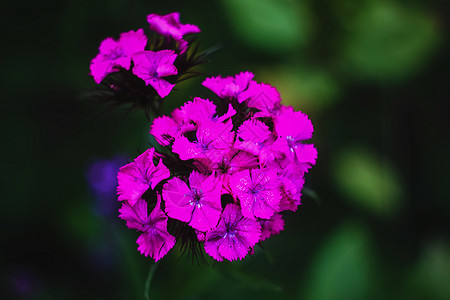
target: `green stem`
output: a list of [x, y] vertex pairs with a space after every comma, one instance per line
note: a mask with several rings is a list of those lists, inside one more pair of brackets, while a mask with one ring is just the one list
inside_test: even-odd
[[150, 300], [150, 294], [149, 296], [151, 282], [154, 274], [157, 268], [158, 264], [158, 262], [154, 262], [150, 267], [145, 286], [144, 296], [146, 300]]

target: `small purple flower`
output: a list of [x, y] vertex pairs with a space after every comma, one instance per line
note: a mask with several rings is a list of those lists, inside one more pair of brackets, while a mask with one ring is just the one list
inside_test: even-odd
[[209, 100], [196, 97], [191, 101], [187, 101], [183, 106], [173, 112], [173, 117], [181, 123], [186, 124], [193, 124], [197, 128], [199, 124], [203, 122], [212, 121], [214, 116], [216, 113], [216, 106]]
[[133, 162], [121, 167], [117, 176], [119, 184], [117, 188], [118, 196], [118, 200], [121, 201], [125, 200], [129, 202], [132, 207], [142, 196], [150, 186], [153, 190], [157, 184], [170, 176], [170, 171], [163, 163], [161, 159], [156, 167], [155, 166], [153, 161], [155, 149], [154, 148], [150, 148], [136, 158]]
[[231, 175], [237, 172], [247, 169], [251, 169], [258, 168], [259, 165], [257, 157], [248, 152], [240, 150], [234, 148], [230, 148], [224, 155], [221, 160], [215, 161], [197, 159], [194, 163], [199, 170], [204, 173], [216, 172], [219, 176], [224, 175]]
[[263, 149], [267, 146], [266, 144], [271, 136], [272, 134], [267, 125], [260, 121], [255, 119], [251, 119], [243, 122], [243, 124], [239, 127], [236, 141], [234, 146], [238, 149], [241, 149], [249, 152], [255, 155], [259, 155]]
[[241, 94], [241, 98], [247, 100], [247, 106], [261, 110], [255, 114], [255, 117], [272, 117], [276, 115], [281, 108], [281, 97], [279, 93], [276, 88], [270, 85], [262, 83], [258, 84], [257, 82], [252, 80], [249, 85], [247, 90]]
[[161, 198], [158, 193], [158, 199], [155, 207], [149, 216], [147, 210], [147, 202], [141, 198], [139, 198], [134, 206], [131, 205], [127, 202], [125, 202], [119, 212], [120, 213], [119, 217], [126, 221], [126, 224], [128, 228], [136, 229], [143, 233], [137, 238], [138, 249], [143, 255], [151, 257], [157, 261], [164, 257], [170, 249], [172, 249], [175, 244], [176, 239], [167, 231], [167, 224], [168, 218], [160, 208]]
[[199, 33], [200, 29], [196, 25], [188, 24], [180, 24], [180, 15], [178, 12], [174, 12], [167, 15], [163, 15], [151, 14], [147, 16], [147, 20], [150, 25], [150, 29], [151, 29], [163, 35], [169, 36], [177, 40], [181, 40], [185, 34]]
[[162, 146], [167, 146], [184, 133], [197, 130], [199, 123], [212, 121], [216, 111], [216, 106], [211, 101], [196, 97], [192, 101], [188, 101], [181, 107], [174, 110], [171, 117], [166, 116], [162, 116], [155, 119], [151, 127], [150, 133], [155, 136], [155, 138]]
[[132, 55], [138, 52], [144, 51], [147, 42], [147, 38], [144, 34], [144, 30], [140, 29], [139, 30], [126, 32], [121, 34], [118, 42], [111, 38], [104, 39], [99, 48], [99, 53], [91, 62], [90, 69], [92, 77], [93, 76], [96, 83], [100, 83], [107, 75], [115, 71], [118, 66], [128, 70], [130, 67]]
[[90, 165], [86, 176], [88, 181], [89, 185], [96, 196], [103, 197], [110, 197], [115, 196], [115, 189], [117, 182], [117, 173], [122, 163], [122, 159], [116, 158], [111, 160], [103, 159], [96, 161]]
[[111, 159], [102, 159], [94, 161], [88, 168], [86, 175], [87, 180], [92, 192], [95, 197], [94, 208], [97, 213], [107, 216], [115, 214], [114, 212], [117, 208], [116, 203], [111, 200], [116, 197], [117, 179], [117, 173], [121, 166], [126, 162], [126, 158], [121, 156], [116, 156]]
[[282, 157], [284, 158], [276, 159], [267, 164], [268, 167], [273, 168], [277, 171], [281, 196], [280, 205], [278, 212], [284, 211], [285, 210], [296, 211], [298, 206], [301, 204], [301, 199], [302, 194], [301, 191], [305, 182], [304, 175], [312, 165], [300, 163], [295, 159], [287, 157]]
[[206, 159], [195, 159], [194, 164], [200, 172], [208, 174], [212, 172], [215, 172], [222, 182], [222, 194], [231, 194], [232, 192], [229, 183], [232, 174], [246, 169], [250, 169], [259, 168], [259, 163], [257, 157], [245, 151], [230, 148], [230, 150], [224, 154], [221, 160], [213, 161]]
[[210, 121], [201, 124], [196, 133], [197, 141], [191, 142], [185, 136], [181, 136], [175, 139], [172, 148], [174, 152], [178, 154], [182, 160], [197, 159], [208, 159], [212, 161], [220, 161], [226, 152], [228, 152], [234, 140], [234, 132], [231, 131], [232, 127], [231, 122], [226, 123], [214, 122]]
[[230, 180], [230, 186], [234, 194], [240, 201], [242, 209], [242, 214], [246, 217], [252, 219], [258, 218], [268, 219], [278, 210], [281, 197], [279, 187], [277, 175], [274, 169], [268, 168], [270, 169], [258, 169], [246, 170], [233, 174]]
[[227, 77], [223, 78], [219, 76], [207, 78], [203, 81], [202, 85], [214, 92], [218, 96], [221, 98], [236, 98], [238, 101], [240, 103], [247, 99], [241, 95], [245, 95], [242, 91], [246, 90], [251, 80], [255, 76], [250, 72], [242, 72], [232, 77]]
[[[275, 132], [276, 130], [278, 137], [273, 146], [273, 149], [282, 153], [288, 157], [296, 159], [299, 163], [305, 163], [313, 165], [315, 164], [317, 156], [317, 151], [313, 144], [304, 144], [303, 141], [312, 138], [313, 126], [307, 115], [306, 115], [301, 112], [295, 112], [292, 108], [285, 110], [274, 119]], [[291, 125], [295, 123], [295, 127]]]
[[161, 145], [166, 146], [170, 145], [178, 135], [179, 131], [179, 124], [170, 117], [166, 116], [162, 116], [154, 119], [151, 126], [149, 133], [154, 136], [157, 142]]
[[[201, 127], [208, 127], [211, 123], [214, 128], [216, 124], [223, 123], [229, 120], [236, 112], [230, 104], [227, 112], [221, 116], [216, 116], [216, 106], [209, 100], [196, 97], [191, 101], [187, 101], [182, 107], [175, 109], [172, 113], [171, 117], [165, 116], [156, 118], [152, 124], [150, 132], [161, 145], [166, 146], [170, 145], [175, 139], [180, 137], [186, 133], [197, 130]], [[226, 126], [224, 128], [228, 130]]]
[[285, 157], [282, 159], [278, 159], [271, 162], [268, 166], [275, 168], [277, 171], [278, 178], [280, 183], [280, 187], [281, 197], [279, 211], [289, 210], [290, 211], [296, 211], [299, 204], [301, 204], [301, 191], [303, 187], [304, 183], [304, 174], [309, 169], [304, 167], [306, 166], [310, 167], [309, 164], [300, 163], [296, 160]]
[[172, 50], [162, 50], [156, 52], [150, 51], [146, 51], [134, 54], [132, 57], [134, 64], [133, 73], [138, 77], [144, 80], [147, 85], [151, 85], [162, 98], [166, 97], [171, 91], [175, 85], [161, 78], [177, 74], [177, 70], [174, 64], [174, 62], [177, 56]]
[[204, 246], [206, 252], [215, 259], [222, 262], [224, 258], [230, 261], [239, 259], [242, 260], [255, 245], [259, 241], [261, 234], [261, 225], [255, 220], [249, 219], [243, 216], [238, 205], [233, 204], [228, 204], [222, 213], [218, 226], [214, 229], [207, 232]]
[[177, 11], [167, 15], [163, 15], [151, 14], [147, 16], [147, 20], [150, 26], [150, 29], [163, 35], [170, 37], [179, 42], [181, 52], [185, 51], [187, 47], [187, 41], [183, 40], [183, 36], [187, 34], [199, 33], [200, 29], [196, 25], [188, 24], [180, 24], [180, 15]]
[[304, 183], [304, 178], [302, 177], [291, 180], [286, 177], [280, 176], [279, 179], [280, 183], [280, 187], [281, 197], [280, 202], [279, 211], [289, 210], [290, 211], [296, 211], [299, 204], [301, 204], [301, 191], [303, 187]]
[[187, 186], [185, 182], [176, 177], [170, 180], [164, 185], [163, 192], [163, 198], [166, 204], [166, 212], [169, 217], [185, 222], [189, 222], [189, 225], [195, 229], [204, 232], [216, 226], [222, 210], [221, 203], [221, 188], [222, 184], [213, 174], [209, 176], [205, 176], [197, 172], [193, 171], [189, 178], [190, 187]]
[[187, 101], [183, 106], [178, 109], [175, 109], [171, 116], [179, 123], [182, 124], [180, 129], [183, 133], [185, 132], [192, 131], [198, 129], [201, 124], [210, 124], [211, 122], [218, 123], [223, 123], [231, 117], [237, 113], [233, 108], [231, 104], [229, 104], [228, 111], [224, 115], [220, 116], [216, 116], [216, 106], [209, 100], [196, 97], [191, 101]]
[[275, 235], [282, 231], [284, 228], [284, 221], [282, 218], [281, 214], [276, 213], [268, 220], [260, 219], [258, 220], [262, 228], [262, 232], [261, 236], [260, 241], [262, 241], [268, 238], [273, 235]]

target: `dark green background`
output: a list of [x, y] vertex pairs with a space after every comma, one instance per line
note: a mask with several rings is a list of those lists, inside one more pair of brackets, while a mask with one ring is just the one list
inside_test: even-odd
[[[450, 299], [449, 182], [449, 65], [448, 52], [449, 20], [444, 1], [309, 0], [133, 1], [10, 1], [1, 5], [1, 145], [0, 274], [2, 299], [143, 299], [145, 279], [152, 261], [136, 252], [136, 234], [117, 218], [117, 200], [111, 196], [110, 213], [99, 213], [99, 204], [86, 179], [86, 173], [93, 162], [121, 157], [132, 159], [147, 148], [149, 123], [142, 112], [128, 115], [121, 109], [102, 116], [102, 107], [83, 97], [84, 93], [96, 85], [89, 75], [89, 62], [97, 53], [99, 44], [104, 38], [147, 26], [146, 15], [150, 13], [164, 14], [179, 10], [182, 22], [197, 24], [202, 30], [199, 39], [202, 49], [221, 44], [222, 49], [210, 56], [211, 62], [199, 68], [203, 72], [230, 75], [246, 70], [254, 72], [257, 80], [275, 85], [281, 93], [284, 102], [309, 115], [315, 127], [313, 140], [319, 152], [317, 164], [307, 176], [305, 194], [297, 213], [287, 213], [285, 230], [265, 243], [243, 262], [197, 265], [174, 249], [160, 262], [151, 286], [152, 299]], [[167, 112], [193, 96], [209, 95], [200, 85], [203, 78], [189, 80], [163, 101]]]

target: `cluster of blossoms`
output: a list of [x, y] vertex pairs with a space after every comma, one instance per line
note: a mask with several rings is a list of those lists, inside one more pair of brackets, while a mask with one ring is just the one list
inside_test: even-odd
[[[281, 97], [275, 87], [253, 80], [254, 75], [248, 71], [230, 77], [211, 77], [204, 80], [202, 85], [212, 91], [216, 102], [196, 97], [174, 110], [170, 116], [157, 116], [151, 125], [150, 132], [159, 144], [158, 149], [150, 148], [140, 155], [132, 162], [120, 168], [118, 175], [118, 200], [122, 202], [119, 217], [126, 221], [127, 226], [141, 232], [136, 242], [141, 253], [158, 261], [172, 249], [177, 241], [196, 243], [204, 248], [205, 252], [218, 261], [242, 259], [252, 252], [256, 244], [280, 232], [284, 228], [283, 211], [295, 211], [301, 203], [301, 192], [304, 182], [304, 176], [316, 161], [317, 153], [315, 146], [307, 142], [312, 137], [313, 127], [307, 115], [281, 104]], [[150, 15], [148, 19], [155, 21], [151, 28], [176, 40], [184, 52], [188, 47], [180, 28], [186, 28], [188, 33], [199, 29], [192, 25], [180, 25], [176, 14], [171, 14], [176, 22], [169, 22], [171, 27], [163, 25], [166, 16]], [[142, 56], [151, 57], [157, 62], [174, 62], [166, 56], [165, 60], [155, 58], [160, 54], [148, 56], [146, 51], [130, 55], [139, 71]], [[172, 27], [180, 30], [179, 36], [173, 34]], [[141, 74], [133, 69], [134, 74]]]
[[169, 94], [177, 83], [185, 79], [182, 75], [189, 77], [189, 69], [204, 62], [201, 55], [188, 55], [190, 43], [188, 41], [192, 34], [199, 33], [200, 29], [195, 25], [179, 23], [179, 13], [175, 12], [164, 16], [153, 14], [147, 16], [148, 27], [150, 31], [147, 36], [142, 29], [121, 33], [119, 39], [107, 38], [101, 42], [98, 55], [90, 63], [90, 73], [97, 84], [103, 83], [104, 87], [103, 93], [107, 101], [118, 105], [132, 103], [136, 109], [142, 108], [159, 115], [158, 109], [154, 105], [154, 97], [164, 98]]

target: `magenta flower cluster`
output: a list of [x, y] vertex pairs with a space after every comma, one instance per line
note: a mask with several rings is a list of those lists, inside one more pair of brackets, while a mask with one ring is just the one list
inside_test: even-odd
[[[159, 261], [174, 245], [176, 237], [170, 234], [167, 227], [168, 219], [176, 220], [195, 230], [197, 241], [203, 244], [205, 252], [218, 261], [242, 259], [251, 252], [256, 244], [281, 231], [284, 227], [283, 211], [295, 211], [300, 203], [305, 174], [316, 161], [317, 152], [314, 146], [306, 141], [312, 137], [313, 125], [305, 114], [282, 105], [280, 95], [274, 87], [254, 81], [252, 72], [244, 72], [232, 77], [210, 77], [202, 83], [220, 98], [218, 105], [207, 99], [195, 98], [172, 112], [171, 116], [162, 116], [155, 119], [149, 132], [165, 150], [158, 154], [154, 148], [149, 149], [129, 164], [121, 168], [118, 175], [119, 184], [118, 189], [119, 200], [124, 201], [120, 217], [127, 221], [128, 227], [139, 230], [141, 234], [137, 241], [140, 252]], [[143, 196], [149, 189], [156, 194], [156, 204], [149, 216], [147, 211], [148, 206]], [[217, 113], [218, 107], [224, 107], [222, 115]]]
[[179, 81], [200, 74], [190, 69], [204, 62], [207, 51], [199, 53], [197, 47], [190, 47], [192, 41], [188, 35], [200, 32], [198, 26], [180, 23], [178, 12], [167, 15], [150, 14], [146, 17], [152, 34], [146, 36], [143, 29], [122, 33], [117, 41], [109, 37], [101, 43], [99, 53], [91, 62], [91, 74], [102, 89], [98, 89], [103, 98], [118, 105], [131, 104], [133, 109], [141, 108], [156, 115], [150, 128], [150, 133], [159, 145], [148, 149], [130, 163], [120, 168], [117, 188], [118, 200], [122, 202], [119, 217], [126, 221], [126, 226], [140, 232], [137, 241], [139, 252], [157, 261], [164, 257], [177, 243], [193, 245], [218, 261], [242, 259], [254, 250], [255, 245], [284, 230], [283, 213], [296, 210], [300, 204], [305, 175], [316, 162], [317, 150], [308, 140], [312, 139], [313, 125], [307, 115], [281, 104], [281, 96], [275, 87], [255, 81], [252, 72], [244, 72], [228, 77], [217, 76], [206, 78], [201, 85], [211, 91], [211, 100], [195, 97], [168, 115], [161, 115], [160, 99], [168, 95]]
[[200, 32], [200, 29], [194, 25], [179, 23], [179, 13], [173, 13], [163, 16], [152, 14], [147, 16], [150, 30], [176, 42], [177, 46], [175, 49], [167, 49], [156, 51], [146, 50], [148, 38], [144, 33], [143, 29], [122, 33], [118, 41], [108, 38], [101, 42], [98, 55], [91, 61], [90, 70], [92, 76], [97, 84], [102, 82], [109, 74], [116, 72], [122, 69], [128, 70], [132, 67], [133, 74], [144, 81], [147, 86], [149, 85], [154, 88], [158, 95], [162, 98], [166, 97], [172, 90], [175, 85], [167, 80], [168, 76], [177, 75], [178, 71], [174, 64], [178, 55], [185, 52], [188, 48], [188, 42], [183, 39], [184, 35]]

